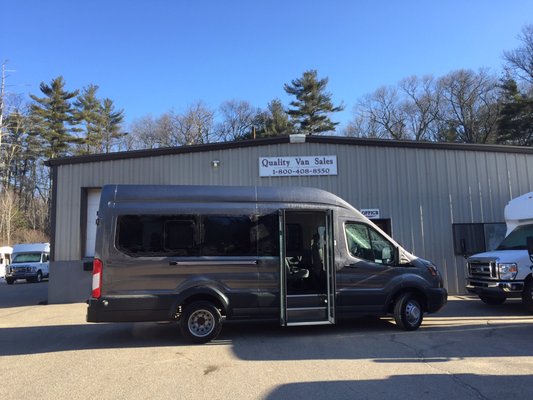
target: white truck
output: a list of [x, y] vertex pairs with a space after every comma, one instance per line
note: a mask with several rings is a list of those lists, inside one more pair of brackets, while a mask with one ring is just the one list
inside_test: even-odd
[[1, 246], [0, 249], [0, 278], [4, 278], [7, 265], [10, 264], [11, 261], [12, 247], [8, 246]]
[[487, 304], [493, 305], [502, 304], [507, 298], [520, 298], [530, 313], [533, 313], [533, 279], [532, 275], [533, 263], [533, 191], [511, 200], [505, 208], [504, 212], [507, 229], [506, 236], [499, 246], [493, 251], [472, 255], [467, 260], [467, 291], [478, 295], [481, 300]]
[[18, 244], [13, 246], [12, 261], [6, 268], [5, 280], [7, 284], [12, 284], [19, 279], [24, 279], [28, 282], [41, 282], [43, 278], [49, 278], [49, 265], [50, 243], [32, 243], [30, 244]]

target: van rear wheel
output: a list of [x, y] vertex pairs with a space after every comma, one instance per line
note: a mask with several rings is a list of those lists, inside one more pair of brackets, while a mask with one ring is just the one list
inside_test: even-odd
[[201, 301], [199, 302], [195, 302], [187, 306], [181, 316], [179, 325], [183, 337], [194, 343], [205, 343], [210, 341], [217, 337], [220, 332], [222, 327], [221, 322], [221, 315], [219, 310], [211, 303], [207, 301]]
[[411, 293], [403, 293], [397, 300], [394, 307], [394, 316], [396, 324], [403, 330], [410, 331], [418, 329], [422, 322], [423, 318], [423, 309], [418, 299]]

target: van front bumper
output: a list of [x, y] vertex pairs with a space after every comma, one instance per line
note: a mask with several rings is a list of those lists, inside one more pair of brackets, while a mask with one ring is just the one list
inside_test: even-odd
[[448, 294], [446, 288], [431, 288], [426, 291], [427, 301], [427, 313], [433, 313], [439, 311], [447, 302], [447, 298]]
[[470, 293], [483, 296], [513, 298], [520, 298], [522, 294], [524, 286], [524, 281], [497, 281], [479, 280], [469, 279], [466, 286], [466, 290]]

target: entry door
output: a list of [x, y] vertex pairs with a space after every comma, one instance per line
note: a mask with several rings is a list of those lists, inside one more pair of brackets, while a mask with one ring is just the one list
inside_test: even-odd
[[333, 210], [300, 211], [286, 210], [279, 211], [280, 252], [280, 323], [285, 326], [294, 325], [307, 325], [330, 324], [335, 323], [335, 284], [333, 218]]

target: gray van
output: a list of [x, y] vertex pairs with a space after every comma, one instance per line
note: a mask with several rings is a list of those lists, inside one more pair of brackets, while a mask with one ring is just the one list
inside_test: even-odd
[[424, 313], [437, 312], [447, 302], [447, 292], [437, 268], [431, 263], [411, 255], [348, 203], [331, 193], [315, 188], [289, 187], [165, 186], [145, 185], [107, 185], [102, 189], [97, 228], [92, 293], [88, 303], [87, 322], [178, 321], [182, 335], [194, 343], [208, 342], [218, 335], [223, 320], [273, 320], [284, 326], [331, 324], [345, 317], [393, 315], [397, 325], [404, 330], [415, 330], [421, 325]]

